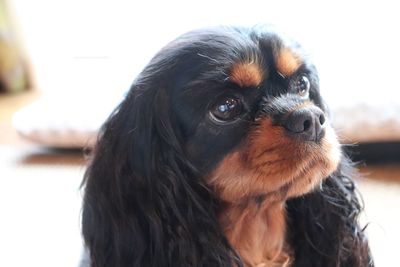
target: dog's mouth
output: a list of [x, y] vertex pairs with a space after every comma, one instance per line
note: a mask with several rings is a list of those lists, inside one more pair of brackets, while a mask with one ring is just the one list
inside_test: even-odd
[[302, 195], [312, 190], [334, 171], [335, 171], [339, 163], [341, 155], [341, 150], [334, 131], [327, 121], [324, 121], [324, 129], [317, 141], [314, 136], [309, 140], [288, 134], [286, 128], [273, 122], [271, 118], [266, 117], [258, 121], [258, 126], [249, 134], [245, 141], [234, 151], [225, 157], [209, 177], [208, 182], [222, 200], [235, 203], [254, 197], [269, 197], [275, 201], [281, 201], [288, 198]]

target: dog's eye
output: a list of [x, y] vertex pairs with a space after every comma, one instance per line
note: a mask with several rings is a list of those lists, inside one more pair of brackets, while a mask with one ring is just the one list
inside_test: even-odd
[[308, 78], [304, 75], [301, 75], [295, 80], [294, 85], [294, 89], [296, 93], [303, 97], [307, 96], [309, 92], [310, 88], [310, 82]]
[[232, 97], [224, 97], [219, 99], [218, 99], [214, 105], [212, 107], [210, 111], [211, 118], [218, 122], [225, 122], [230, 121], [236, 118], [242, 113], [243, 107], [241, 102], [238, 98]]

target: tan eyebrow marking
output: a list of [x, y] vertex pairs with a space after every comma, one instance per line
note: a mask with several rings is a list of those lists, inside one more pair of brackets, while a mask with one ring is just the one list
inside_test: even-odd
[[278, 72], [285, 77], [287, 77], [295, 73], [298, 69], [301, 66], [302, 62], [298, 55], [292, 52], [289, 48], [285, 47], [280, 50], [279, 53], [276, 58], [276, 67]]
[[231, 68], [230, 73], [229, 80], [233, 82], [242, 87], [249, 87], [256, 86], [260, 85], [263, 80], [264, 76], [262, 69], [259, 65], [253, 62], [251, 63], [246, 63], [240, 62], [242, 63], [237, 63]]

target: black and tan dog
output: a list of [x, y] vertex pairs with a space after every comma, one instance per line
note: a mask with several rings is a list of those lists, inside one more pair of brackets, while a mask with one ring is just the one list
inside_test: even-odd
[[373, 266], [365, 236], [357, 221], [361, 209], [352, 180], [350, 164], [344, 155], [329, 122], [325, 105], [320, 95], [318, 77], [315, 69], [297, 44], [283, 39], [276, 33], [264, 29], [218, 28], [190, 32], [178, 38], [160, 51], [137, 78], [125, 99], [105, 123], [84, 180], [83, 234], [90, 256], [92, 267], [213, 266], [245, 266], [358, 267]]

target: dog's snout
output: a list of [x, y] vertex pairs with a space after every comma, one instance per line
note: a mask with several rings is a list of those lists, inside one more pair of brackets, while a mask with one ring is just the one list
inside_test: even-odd
[[284, 120], [282, 124], [287, 131], [291, 134], [304, 141], [313, 141], [317, 142], [321, 140], [324, 134], [324, 129], [325, 117], [323, 111], [318, 108], [302, 108], [294, 111], [289, 114]]

